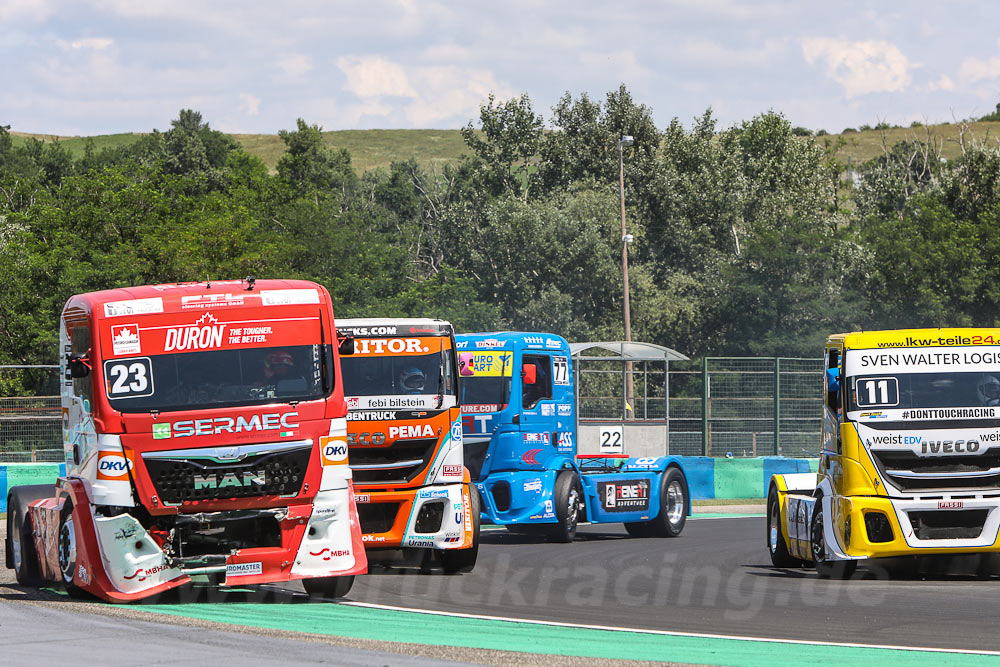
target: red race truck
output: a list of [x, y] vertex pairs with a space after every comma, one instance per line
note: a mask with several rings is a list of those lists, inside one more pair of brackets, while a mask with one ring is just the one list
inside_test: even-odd
[[88, 593], [110, 601], [134, 601], [201, 579], [227, 587], [299, 580], [311, 595], [331, 597], [346, 595], [355, 575], [368, 571], [346, 453], [346, 415], [332, 306], [326, 289], [309, 281], [248, 280], [173, 284], [107, 290], [70, 297], [60, 317], [63, 436], [67, 473], [54, 485], [13, 487], [8, 496], [6, 559], [23, 585], [62, 584], [70, 594]]

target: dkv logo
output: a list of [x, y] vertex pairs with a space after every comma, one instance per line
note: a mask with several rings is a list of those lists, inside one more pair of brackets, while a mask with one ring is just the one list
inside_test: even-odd
[[346, 436], [329, 436], [320, 438], [322, 465], [326, 466], [333, 465], [342, 465], [347, 463], [348, 451]]
[[98, 453], [97, 474], [97, 479], [109, 481], [128, 481], [128, 474], [131, 467], [131, 461], [124, 456], [120, 452], [108, 451], [102, 451]]

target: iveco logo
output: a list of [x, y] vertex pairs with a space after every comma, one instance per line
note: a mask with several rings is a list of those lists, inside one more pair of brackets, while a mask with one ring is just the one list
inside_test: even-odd
[[194, 490], [207, 489], [217, 489], [229, 487], [248, 487], [252, 485], [257, 485], [261, 486], [265, 485], [265, 471], [261, 470], [256, 472], [248, 471], [244, 472], [239, 476], [235, 473], [227, 473], [220, 478], [216, 475], [194, 475]]

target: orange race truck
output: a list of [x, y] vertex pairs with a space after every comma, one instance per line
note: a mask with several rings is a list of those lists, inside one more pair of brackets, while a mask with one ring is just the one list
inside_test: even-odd
[[116, 603], [140, 599], [198, 580], [229, 586], [300, 580], [309, 594], [342, 597], [367, 565], [347, 462], [346, 413], [332, 307], [327, 289], [308, 281], [248, 280], [174, 284], [115, 289], [72, 296], [60, 317], [63, 439], [67, 472], [55, 485], [15, 486], [8, 493], [6, 560], [21, 585], [61, 584], [72, 594], [88, 593]]
[[480, 510], [478, 494], [471, 487], [469, 474], [465, 467], [454, 332], [450, 323], [435, 319], [344, 319], [338, 321], [345, 396], [348, 404], [347, 433], [354, 484], [364, 541], [370, 558], [385, 560], [418, 560], [423, 568], [439, 563], [446, 572], [470, 572], [478, 555]]

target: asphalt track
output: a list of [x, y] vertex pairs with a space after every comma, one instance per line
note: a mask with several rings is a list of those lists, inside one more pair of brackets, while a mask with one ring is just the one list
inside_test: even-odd
[[[582, 658], [744, 665], [801, 664], [852, 664], [879, 659], [890, 664], [1000, 664], [1000, 638], [994, 629], [1000, 578], [990, 573], [997, 563], [969, 557], [861, 568], [850, 582], [819, 580], [812, 570], [776, 570], [769, 565], [764, 544], [764, 517], [691, 519], [678, 539], [630, 539], [619, 525], [582, 526], [575, 544], [551, 544], [497, 530], [484, 531], [476, 571], [465, 575], [422, 574], [404, 568], [358, 578], [346, 604], [309, 604], [298, 591], [267, 588], [225, 594], [209, 591], [162, 596], [156, 603], [120, 607], [91, 603], [82, 605], [43, 591], [38, 598], [48, 616], [34, 624], [58, 636], [60, 624], [79, 634], [81, 624], [106, 623], [92, 613], [124, 615], [133, 630], [153, 619], [206, 624], [208, 635], [197, 634], [201, 652], [189, 651], [184, 639], [195, 635], [173, 627], [155, 634], [161, 655], [204, 657], [196, 662], [207, 662], [242, 644], [226, 638], [228, 628], [273, 635], [293, 646], [255, 653], [256, 636], [244, 634], [250, 664], [262, 654], [277, 662], [332, 662], [338, 664], [420, 664], [421, 659], [493, 663], [531, 663], [544, 654]], [[310, 638], [340, 636], [359, 643], [385, 639], [395, 644], [360, 643], [331, 652], [329, 645], [293, 641], [296, 632], [310, 633]], [[0, 604], [0, 628], [10, 631], [12, 614], [29, 604]], [[0, 600], [34, 596], [14, 585], [0, 584]], [[42, 643], [42, 637], [23, 633], [26, 640]]]

